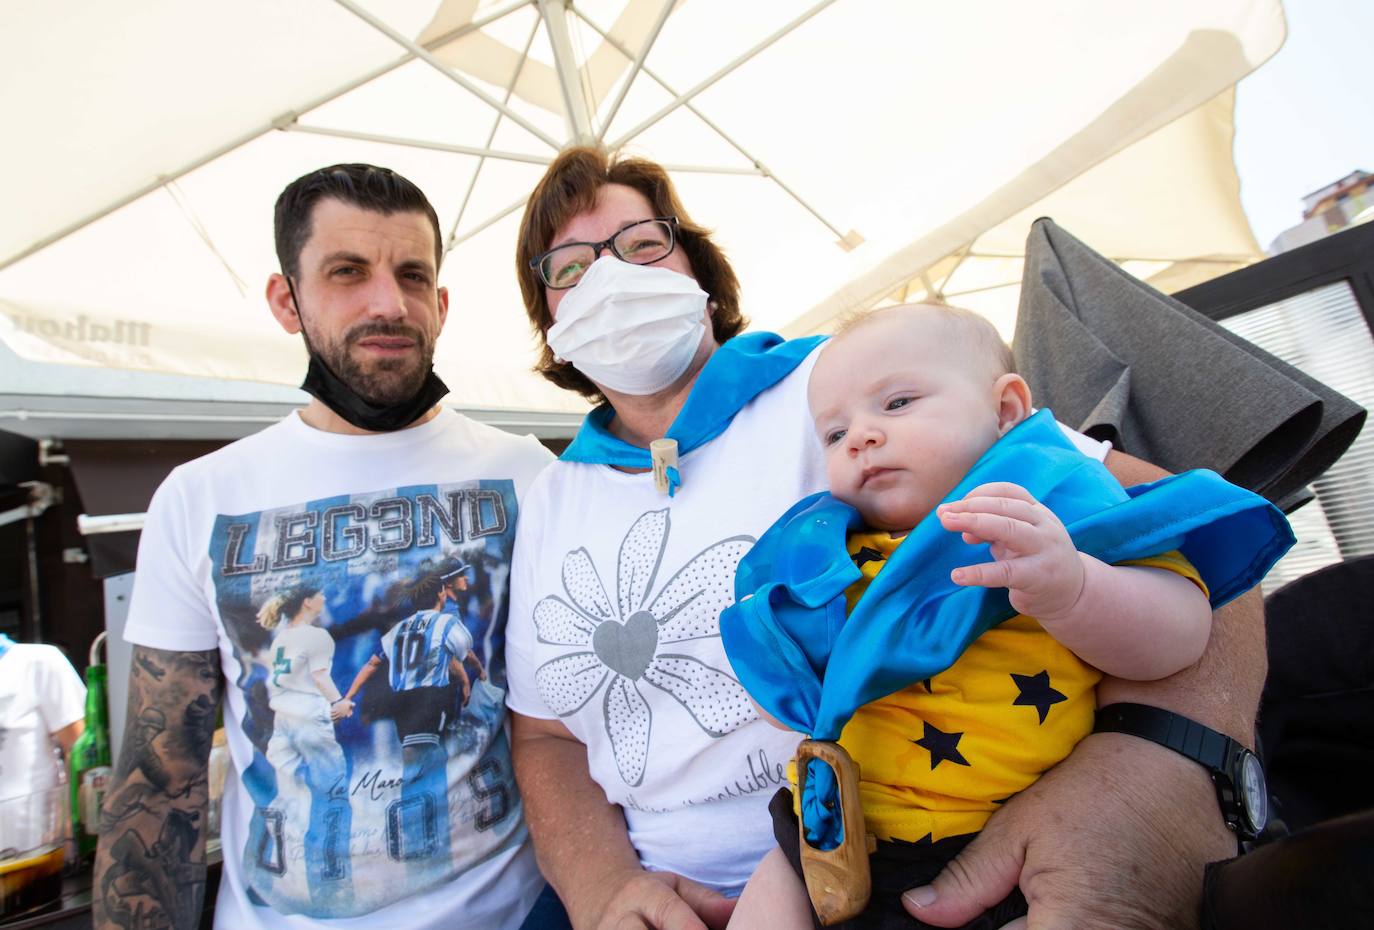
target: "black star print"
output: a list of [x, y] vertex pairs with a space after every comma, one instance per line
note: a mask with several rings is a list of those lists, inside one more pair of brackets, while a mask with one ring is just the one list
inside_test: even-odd
[[853, 554], [852, 558], [858, 568], [862, 568], [868, 561], [883, 561], [885, 556], [879, 551], [866, 546], [861, 548], [858, 552]]
[[928, 678], [922, 680], [921, 684], [928, 693], [933, 693], [931, 683], [932, 679]]
[[972, 765], [958, 752], [957, 746], [964, 732], [944, 733], [927, 722], [924, 725], [924, 735], [921, 739], [910, 741], [930, 751], [931, 757], [930, 769], [934, 770], [943, 760], [966, 766]]
[[1043, 725], [1051, 705], [1067, 700], [1065, 695], [1050, 687], [1048, 670], [1043, 670], [1035, 675], [1028, 676], [1012, 673], [1011, 676], [1020, 693], [1013, 702], [1013, 706], [1035, 706], [1039, 715], [1039, 722]]
[[919, 839], [914, 841], [906, 840], [896, 837], [891, 838], [888, 842], [899, 847], [918, 847], [923, 846], [928, 847], [933, 844], [933, 835], [929, 832]]

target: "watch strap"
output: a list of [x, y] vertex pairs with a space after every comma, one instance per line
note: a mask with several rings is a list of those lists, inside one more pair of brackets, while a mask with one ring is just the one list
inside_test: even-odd
[[1093, 733], [1109, 732], [1122, 733], [1146, 739], [1171, 749], [1199, 763], [1215, 774], [1225, 774], [1237, 744], [1234, 740], [1187, 717], [1152, 706], [1130, 703], [1115, 703], [1098, 709]]
[[1123, 733], [1155, 742], [1197, 762], [1207, 769], [1213, 783], [1223, 818], [1240, 842], [1256, 839], [1267, 818], [1267, 811], [1255, 814], [1248, 810], [1244, 801], [1244, 760], [1252, 753], [1240, 743], [1187, 717], [1155, 707], [1131, 703], [1117, 703], [1098, 708], [1093, 733]]

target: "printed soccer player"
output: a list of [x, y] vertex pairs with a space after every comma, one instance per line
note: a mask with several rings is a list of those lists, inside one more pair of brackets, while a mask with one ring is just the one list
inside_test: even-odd
[[325, 605], [324, 591], [316, 585], [298, 584], [266, 600], [257, 614], [258, 624], [274, 634], [269, 650], [271, 660], [267, 688], [274, 721], [265, 757], [278, 772], [289, 772], [303, 780], [311, 798], [305, 845], [306, 865], [311, 887], [327, 897], [330, 883], [347, 878], [347, 865], [324, 855], [326, 836], [332, 831], [347, 836], [351, 820], [347, 782], [349, 769], [335, 734], [333, 721], [351, 713], [351, 702], [341, 696], [330, 675], [336, 644], [328, 632], [315, 624]]
[[443, 862], [448, 856], [447, 803], [445, 768], [448, 756], [442, 738], [451, 708], [450, 674], [458, 678], [466, 705], [472, 687], [463, 663], [470, 659], [477, 665], [479, 677], [486, 678], [485, 670], [473, 649], [473, 638], [457, 614], [443, 612], [444, 605], [468, 587], [467, 565], [426, 574], [411, 587], [413, 605], [430, 604], [395, 624], [381, 639], [379, 649], [358, 672], [343, 699], [350, 713], [354, 696], [386, 660], [390, 663], [390, 684], [397, 696], [395, 722], [402, 753], [403, 778], [400, 804], [393, 816], [400, 818], [404, 846], [395, 857], [420, 864]]
[[[461, 564], [440, 576], [444, 586], [444, 600], [441, 604], [451, 600], [456, 606], [455, 616], [461, 617], [463, 610], [458, 601], [458, 594], [466, 592], [474, 580], [475, 570], [471, 564]], [[466, 706], [471, 696], [472, 683], [464, 664], [470, 661], [475, 665], [478, 679], [486, 681], [487, 677], [485, 667], [476, 653], [469, 633], [469, 647], [466, 656], [461, 658], [454, 656], [450, 661], [450, 670], [458, 678], [462, 693], [460, 706]]]

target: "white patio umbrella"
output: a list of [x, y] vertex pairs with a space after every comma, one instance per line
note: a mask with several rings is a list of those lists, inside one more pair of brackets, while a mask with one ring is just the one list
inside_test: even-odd
[[[50, 0], [42, 4], [6, 4], [0, 36], [0, 177], [0, 338], [24, 358], [291, 384], [304, 372], [300, 341], [279, 332], [262, 305], [261, 286], [274, 267], [271, 204], [285, 182], [321, 164], [362, 160], [393, 167], [423, 187], [437, 207], [449, 251], [440, 280], [452, 291], [452, 311], [435, 360], [457, 403], [473, 408], [576, 410], [577, 402], [527, 373], [534, 356], [514, 277], [514, 237], [524, 197], [562, 145], [600, 140], [668, 163], [695, 218], [714, 227], [743, 281], [745, 309], [757, 326], [796, 332], [821, 327], [839, 311], [880, 301], [960, 252], [1010, 250], [1017, 218], [1094, 167], [1215, 98], [1276, 51], [1285, 33], [1279, 0], [1161, 0], [1146, 6], [1074, 0], [1037, 4], [1000, 0], [936, 4], [881, 0], [689, 0], [490, 0], [145, 0], [137, 4]], [[1122, 229], [1206, 215], [1212, 202], [1135, 222], [1138, 197], [1102, 204]], [[1178, 259], [1245, 249], [1195, 236], [1156, 255], [1122, 245], [1124, 258]], [[1092, 244], [1095, 235], [1061, 214], [1060, 221]]]
[[[1079, 175], [1064, 186], [913, 273], [903, 255], [851, 283], [782, 328], [790, 336], [832, 331], [838, 320], [853, 309], [928, 299], [972, 308], [991, 320], [1009, 342], [1013, 335], [1022, 279], [1024, 244], [1033, 220], [1047, 215], [1131, 273], [1169, 294], [1264, 259], [1239, 201], [1240, 182], [1231, 155], [1234, 136], [1234, 88], [1227, 91]], [[899, 286], [891, 287], [893, 275], [902, 278]]]

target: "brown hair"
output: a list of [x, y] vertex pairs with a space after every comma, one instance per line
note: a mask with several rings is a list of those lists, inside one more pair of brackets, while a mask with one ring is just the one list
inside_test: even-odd
[[599, 190], [612, 183], [638, 190], [650, 203], [654, 216], [674, 216], [678, 219], [677, 247], [683, 249], [697, 282], [714, 303], [712, 318], [714, 340], [720, 344], [742, 331], [748, 323], [739, 310], [739, 283], [723, 252], [710, 238], [710, 231], [694, 223], [682, 205], [664, 167], [641, 158], [622, 158], [597, 147], [577, 147], [566, 150], [552, 163], [532, 193], [521, 221], [515, 265], [526, 312], [541, 347], [540, 357], [533, 370], [561, 388], [576, 392], [596, 403], [605, 398], [587, 377], [569, 363], [557, 361], [544, 336], [553, 322], [542, 278], [529, 261], [547, 251], [556, 232], [579, 214], [594, 208]]

